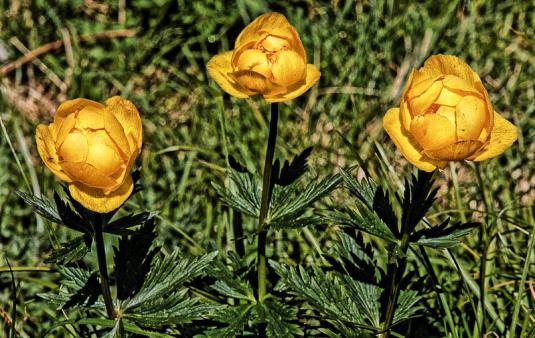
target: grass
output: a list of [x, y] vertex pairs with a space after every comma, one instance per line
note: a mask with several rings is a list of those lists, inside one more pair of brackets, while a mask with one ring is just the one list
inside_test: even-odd
[[[242, 100], [226, 97], [208, 77], [204, 65], [216, 52], [229, 49], [242, 27], [259, 14], [272, 10], [284, 13], [300, 33], [311, 63], [318, 64], [322, 73], [319, 85], [298, 99], [280, 106], [279, 138], [275, 156], [286, 158], [313, 144], [312, 167], [314, 174], [323, 175], [363, 162], [372, 176], [390, 191], [396, 191], [411, 170], [381, 128], [381, 118], [389, 107], [395, 106], [411, 67], [419, 67], [430, 54], [455, 54], [470, 64], [482, 78], [495, 109], [520, 128], [519, 140], [500, 157], [477, 165], [456, 162], [441, 174], [439, 198], [430, 220], [449, 218], [481, 220], [486, 224], [489, 261], [485, 273], [486, 333], [496, 332], [513, 337], [528, 337], [535, 326], [534, 209], [535, 179], [535, 6], [528, 1], [424, 1], [408, 3], [391, 1], [289, 1], [239, 0], [231, 5], [226, 1], [142, 0], [124, 2], [60, 1], [52, 7], [44, 0], [26, 1], [0, 1], [0, 68], [5, 67], [26, 53], [53, 41], [63, 41], [26, 64], [16, 66], [1, 76], [0, 116], [2, 123], [0, 149], [0, 332], [5, 329], [12, 307], [11, 279], [5, 260], [24, 271], [16, 271], [17, 327], [22, 336], [41, 336], [54, 320], [66, 317], [35, 295], [59, 287], [59, 275], [42, 263], [53, 246], [73, 235], [39, 218], [13, 193], [17, 190], [52, 193], [57, 183], [38, 158], [33, 135], [37, 123], [50, 121], [57, 104], [69, 98], [84, 97], [100, 101], [117, 94], [132, 99], [143, 115], [144, 145], [140, 163], [144, 191], [128, 203], [126, 210], [145, 209], [159, 211], [159, 241], [168, 252], [177, 247], [189, 252], [234, 249], [236, 243], [229, 239], [235, 214], [221, 203], [209, 182], [222, 182], [228, 152], [252, 171], [261, 171], [268, 130], [268, 105], [259, 100]], [[480, 234], [477, 230], [463, 240], [463, 245], [449, 252], [428, 254], [437, 277], [437, 293], [425, 300], [427, 314], [411, 325], [422, 325], [422, 332], [442, 337], [481, 337], [472, 324], [483, 320], [479, 307]], [[326, 227], [274, 234], [275, 244], [267, 248], [267, 254], [283, 262], [314, 264], [322, 261], [318, 251], [332, 247], [335, 228]], [[243, 218], [246, 233], [252, 233], [256, 226], [255, 219]], [[339, 189], [332, 197], [337, 204], [345, 201], [346, 191]], [[254, 260], [254, 243], [245, 240], [245, 252]], [[67, 329], [57, 335], [70, 336]], [[384, 244], [371, 241], [379, 249]]]

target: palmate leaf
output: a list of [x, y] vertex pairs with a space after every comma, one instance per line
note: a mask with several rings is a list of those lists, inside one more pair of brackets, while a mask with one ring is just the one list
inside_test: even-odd
[[331, 221], [343, 227], [348, 227], [360, 230], [383, 239], [390, 242], [394, 243], [398, 242], [394, 234], [375, 212], [365, 209], [358, 212], [349, 208], [346, 208], [341, 211], [336, 210], [325, 216]]
[[146, 309], [145, 304], [157, 304], [160, 300], [165, 301], [165, 297], [168, 297], [170, 293], [181, 289], [182, 285], [191, 280], [204, 273], [208, 266], [217, 255], [217, 251], [208, 254], [196, 257], [180, 257], [179, 251], [175, 251], [164, 258], [158, 257], [156, 258], [139, 292], [134, 296], [123, 302], [123, 307], [130, 312], [140, 312], [136, 308]]
[[188, 323], [205, 315], [215, 307], [209, 304], [199, 304], [197, 298], [188, 297], [188, 289], [184, 288], [155, 301], [151, 301], [144, 303], [140, 306], [132, 311], [125, 313], [124, 317], [144, 327], [152, 327], [156, 328], [165, 326]]
[[416, 226], [422, 219], [435, 201], [438, 188], [433, 189], [433, 173], [430, 173], [419, 170], [417, 176], [405, 181], [405, 189], [402, 204], [402, 212], [401, 223], [406, 225], [410, 232], [412, 232]]
[[[330, 321], [338, 322], [343, 325], [349, 325], [356, 331], [363, 333], [377, 330], [379, 305], [378, 299], [381, 291], [378, 287], [371, 285], [367, 285], [358, 281], [353, 281], [354, 285], [351, 287], [364, 293], [358, 297], [356, 302], [352, 297], [356, 291], [348, 291], [346, 286], [347, 280], [341, 279], [339, 275], [325, 272], [317, 268], [311, 268], [306, 270], [302, 267], [288, 267], [274, 261], [270, 261], [270, 265], [274, 269], [281, 279], [277, 289], [288, 289], [289, 291], [307, 302], [323, 316]], [[366, 307], [362, 306], [362, 302], [367, 302]]]
[[45, 259], [44, 263], [59, 263], [66, 264], [77, 261], [83, 258], [90, 251], [92, 243], [92, 237], [88, 234], [84, 234], [66, 243], [62, 243], [62, 248], [57, 250], [53, 251], [49, 257]]
[[284, 227], [285, 222], [291, 224], [290, 220], [300, 218], [308, 208], [312, 207], [313, 203], [327, 195], [335, 189], [341, 180], [340, 174], [339, 175], [329, 176], [318, 182], [312, 181], [301, 191], [296, 183], [288, 186], [282, 187], [275, 186], [274, 188], [271, 207], [268, 215], [269, 223], [275, 226]]
[[211, 315], [212, 319], [219, 323], [225, 324], [225, 326], [206, 330], [201, 337], [212, 338], [233, 338], [242, 335], [252, 335], [251, 331], [246, 330], [247, 325], [253, 318], [253, 308], [255, 307], [250, 304], [239, 304], [234, 306], [224, 305], [217, 308], [215, 310]]
[[388, 227], [398, 238], [398, 226], [397, 217], [393, 210], [392, 206], [386, 193], [383, 189], [369, 178], [363, 178], [359, 181], [347, 171], [343, 170], [341, 172], [345, 185], [354, 196], [361, 202], [357, 204], [358, 209], [363, 213], [370, 211], [374, 212]]
[[130, 235], [123, 235], [119, 241], [118, 246], [114, 248], [115, 275], [117, 286], [117, 299], [124, 300], [134, 295], [139, 291], [150, 268], [154, 257], [158, 252], [160, 248], [155, 248], [151, 249], [153, 242], [157, 236], [155, 229], [156, 224], [154, 218], [149, 218], [142, 226]]
[[[293, 158], [292, 162], [285, 161], [283, 166], [279, 174], [278, 169], [275, 171], [276, 176], [274, 180], [274, 183], [281, 186], [287, 186], [293, 183], [299, 179], [308, 169], [308, 165], [307, 160], [310, 155], [312, 151], [312, 147], [308, 147], [302, 152]], [[276, 167], [278, 168], [278, 160]]]
[[461, 223], [460, 222], [448, 227], [449, 223], [449, 219], [448, 219], [439, 225], [434, 227], [423, 229], [411, 235], [411, 242], [419, 245], [436, 248], [452, 248], [460, 243], [459, 239], [465, 236], [469, 233], [476, 227], [480, 226], [480, 223], [475, 222]]
[[212, 185], [216, 191], [225, 203], [232, 208], [240, 212], [253, 217], [258, 217], [260, 206], [261, 192], [260, 187], [254, 175], [247, 172], [239, 172], [229, 167], [229, 174], [225, 186], [222, 186], [212, 181]]
[[23, 199], [23, 201], [27, 204], [40, 215], [45, 218], [55, 223], [61, 224], [61, 219], [59, 214], [56, 208], [52, 204], [52, 202], [43, 196], [38, 197], [38, 196], [20, 191], [17, 191], [16, 194]]
[[393, 323], [394, 325], [415, 317], [422, 311], [423, 307], [418, 305], [422, 297], [414, 290], [401, 290], [397, 303], [397, 305]]
[[129, 228], [146, 223], [149, 219], [155, 216], [155, 213], [143, 212], [136, 214], [129, 214], [111, 222], [107, 224], [103, 231], [107, 233], [118, 235], [130, 234], [132, 232]]
[[258, 303], [255, 307], [257, 319], [258, 323], [267, 323], [266, 328], [267, 337], [287, 338], [285, 337], [301, 336], [304, 334], [297, 323], [297, 308], [284, 304], [275, 298], [267, 298], [263, 303]]
[[81, 268], [71, 267], [63, 267], [59, 266], [58, 270], [61, 274], [63, 278], [62, 280], [64, 288], [62, 288], [58, 294], [38, 294], [38, 296], [56, 305], [61, 309], [84, 307], [82, 308], [104, 309], [104, 303], [98, 300], [100, 293], [100, 288], [96, 274]]

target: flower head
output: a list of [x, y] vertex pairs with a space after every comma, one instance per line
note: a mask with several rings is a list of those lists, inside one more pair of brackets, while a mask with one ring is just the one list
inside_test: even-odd
[[102, 213], [111, 211], [119, 207], [130, 195], [133, 189], [133, 183], [130, 172], [136, 158], [140, 152], [142, 141], [142, 126], [139, 113], [134, 105], [128, 100], [116, 96], [107, 100], [104, 104], [81, 98], [64, 102], [58, 109], [51, 124], [37, 126], [36, 139], [39, 153], [46, 166], [60, 179], [68, 183], [71, 196], [88, 209]]
[[260, 94], [269, 102], [279, 102], [292, 99], [306, 92], [320, 78], [320, 73], [314, 65], [308, 64], [305, 50], [297, 32], [284, 16], [278, 13], [267, 13], [257, 18], [242, 31], [236, 40], [234, 50], [222, 53], [215, 56], [208, 62], [207, 67], [209, 74], [219, 85], [222, 89], [231, 95], [242, 98]]
[[509, 147], [517, 139], [517, 128], [494, 111], [487, 93], [478, 75], [465, 63], [456, 57], [447, 55], [436, 55], [429, 58], [421, 69], [413, 70], [402, 94], [400, 108], [391, 108], [384, 117], [383, 124], [386, 131], [407, 160], [422, 170], [431, 171], [438, 167], [443, 168], [448, 161], [463, 160], [481, 161], [499, 155]]

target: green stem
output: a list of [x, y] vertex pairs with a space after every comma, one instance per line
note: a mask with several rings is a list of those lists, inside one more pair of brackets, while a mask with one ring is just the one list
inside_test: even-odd
[[268, 141], [265, 160], [263, 180], [261, 204], [259, 216], [259, 229], [257, 249], [257, 301], [262, 302], [266, 294], [267, 273], [266, 266], [266, 244], [267, 230], [264, 226], [264, 223], [267, 216], [273, 187], [272, 182], [273, 160], [275, 149], [277, 133], [278, 115], [278, 103], [271, 103], [271, 113], [269, 129]]
[[115, 312], [113, 302], [109, 285], [109, 279], [107, 269], [106, 256], [104, 244], [103, 233], [103, 224], [95, 226], [95, 237], [99, 270], [101, 279], [101, 288], [106, 307], [107, 312], [109, 319], [115, 319]]
[[400, 284], [406, 267], [407, 261], [406, 257], [409, 244], [409, 227], [404, 225], [402, 230], [403, 232], [401, 243], [399, 249], [401, 253], [401, 257], [396, 262], [391, 264], [389, 275], [391, 282], [389, 289], [388, 303], [387, 305], [383, 328], [384, 332], [382, 337], [386, 338], [390, 337], [391, 331], [391, 327], [393, 323], [396, 307], [400, 291]]
[[477, 317], [480, 329], [476, 336], [482, 336], [486, 329], [486, 317], [485, 300], [487, 284], [487, 266], [489, 243], [489, 221], [490, 203], [487, 201], [485, 188], [483, 179], [479, 164], [475, 163], [475, 169], [477, 178], [480, 189], [481, 196], [483, 200], [485, 208], [485, 222], [481, 225], [480, 240], [481, 247], [480, 264], [479, 288], [480, 290], [480, 305], [478, 308], [478, 312]]

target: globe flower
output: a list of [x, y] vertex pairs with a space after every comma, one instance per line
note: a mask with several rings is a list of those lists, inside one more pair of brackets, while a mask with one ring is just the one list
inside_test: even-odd
[[448, 161], [466, 160], [480, 161], [497, 156], [505, 151], [517, 138], [517, 128], [493, 110], [488, 94], [479, 77], [466, 63], [454, 56], [444, 55], [436, 55], [429, 58], [420, 70], [413, 70], [401, 96], [400, 107], [389, 109], [383, 119], [384, 128], [399, 150], [408, 161], [424, 171], [431, 171], [438, 167], [443, 169]]
[[258, 17], [241, 32], [235, 42], [234, 50], [221, 53], [213, 57], [207, 64], [208, 73], [224, 91], [231, 95], [241, 98], [246, 98], [258, 94], [262, 94], [267, 102], [280, 102], [289, 100], [299, 96], [308, 90], [320, 77], [320, 72], [313, 64], [307, 64], [307, 55], [297, 32], [282, 14], [276, 13], [267, 13]]
[[81, 98], [64, 102], [58, 107], [52, 124], [38, 126], [36, 132], [37, 147], [41, 158], [48, 168], [61, 180], [67, 182], [72, 197], [86, 208], [99, 213], [106, 213], [118, 208], [129, 197], [133, 190], [133, 183], [130, 172], [136, 158], [140, 152], [142, 141], [142, 125], [139, 113], [135, 106], [128, 100], [116, 96], [107, 100], [104, 104]]

